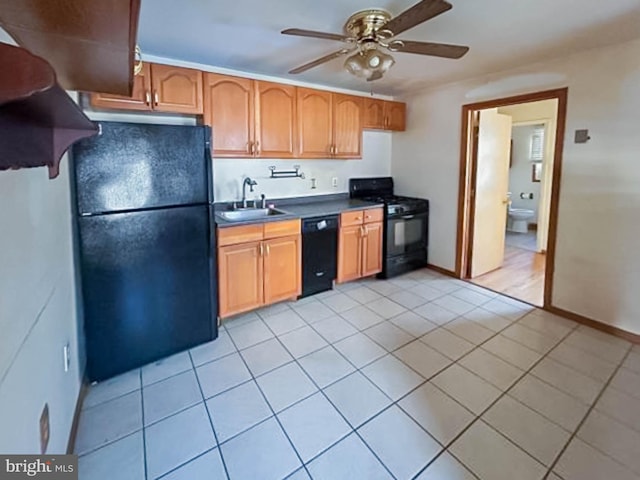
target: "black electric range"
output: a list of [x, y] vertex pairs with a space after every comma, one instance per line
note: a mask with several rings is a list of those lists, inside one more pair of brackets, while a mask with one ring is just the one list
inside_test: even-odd
[[383, 252], [383, 269], [378, 278], [389, 278], [419, 268], [426, 266], [428, 250], [428, 230], [429, 200], [411, 197], [400, 196], [393, 194], [394, 186], [393, 177], [376, 177], [374, 178], [360, 178], [350, 179], [349, 184], [350, 197], [384, 204], [385, 208]]

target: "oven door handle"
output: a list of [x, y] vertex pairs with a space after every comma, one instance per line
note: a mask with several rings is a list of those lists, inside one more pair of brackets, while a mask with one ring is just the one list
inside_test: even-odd
[[402, 216], [401, 218], [407, 220], [412, 219], [416, 216], [414, 215], [404, 215], [406, 216]]

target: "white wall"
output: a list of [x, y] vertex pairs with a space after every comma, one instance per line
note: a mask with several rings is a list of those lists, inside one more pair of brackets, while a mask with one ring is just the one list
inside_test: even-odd
[[[78, 322], [74, 277], [68, 160], [66, 156], [62, 159], [59, 178], [49, 181], [47, 168], [0, 171], [0, 453], [40, 453], [39, 419], [45, 403], [49, 404], [50, 428], [49, 453], [65, 453], [81, 382], [84, 361], [82, 327]], [[70, 345], [71, 360], [69, 372], [64, 372], [63, 346]], [[15, 44], [5, 31], [0, 28], [0, 42]]]
[[[50, 417], [50, 439], [48, 453], [65, 453], [82, 375], [80, 366], [73, 266], [68, 159], [62, 159], [60, 176], [54, 180], [49, 180], [47, 168], [0, 171], [0, 333], [0, 453], [40, 453], [39, 418], [46, 401], [49, 405]], [[71, 370], [64, 373], [63, 346], [68, 343], [71, 347]]]
[[[424, 196], [432, 200], [430, 262], [445, 269], [454, 269], [455, 257], [461, 118], [461, 106], [468, 103], [553, 88], [569, 86], [566, 139], [565, 137], [553, 297], [553, 305], [640, 334], [640, 305], [637, 294], [640, 289], [640, 257], [637, 246], [640, 235], [640, 223], [634, 220], [640, 210], [640, 163], [638, 159], [640, 136], [637, 132], [640, 103], [640, 39], [623, 44], [589, 51], [568, 57], [458, 83], [446, 85], [405, 98], [408, 103], [408, 131], [393, 135], [392, 171], [400, 193]], [[573, 131], [588, 127], [592, 138], [588, 144], [573, 144]]]
[[[537, 126], [514, 126], [512, 129], [512, 162], [509, 172], [509, 189], [513, 208], [521, 208], [533, 210], [536, 214], [531, 223], [536, 222], [540, 197], [540, 182], [532, 182], [532, 163], [529, 158], [531, 137]], [[533, 199], [521, 199], [521, 193], [533, 193]]]
[[[368, 131], [363, 135], [363, 158], [358, 160], [302, 160], [238, 159], [214, 159], [215, 201], [235, 201], [241, 199], [243, 179], [248, 175], [258, 183], [251, 195], [247, 189], [247, 198], [259, 197], [262, 192], [269, 198], [277, 198], [338, 193], [348, 191], [348, 179], [353, 177], [372, 176], [389, 176], [391, 169], [391, 133]], [[291, 170], [294, 165], [300, 165], [302, 171], [305, 175], [305, 179], [294, 178], [276, 179], [269, 178], [270, 172], [267, 168], [272, 165], [276, 166], [278, 170]], [[338, 186], [332, 187], [332, 178], [338, 178]], [[312, 178], [316, 178], [316, 188], [312, 189]]]

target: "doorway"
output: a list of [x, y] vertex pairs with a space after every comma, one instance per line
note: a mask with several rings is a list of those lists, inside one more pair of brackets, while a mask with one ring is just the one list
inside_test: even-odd
[[463, 279], [536, 306], [545, 307], [551, 304], [559, 189], [566, 110], [567, 88], [506, 98], [463, 106], [459, 217], [456, 274]]

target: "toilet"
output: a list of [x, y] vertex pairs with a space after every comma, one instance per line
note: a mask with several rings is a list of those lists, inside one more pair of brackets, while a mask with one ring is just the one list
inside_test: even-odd
[[509, 220], [507, 230], [513, 232], [524, 233], [528, 233], [528, 225], [529, 221], [533, 219], [535, 213], [533, 210], [517, 208], [509, 208], [508, 213], [508, 218]]

